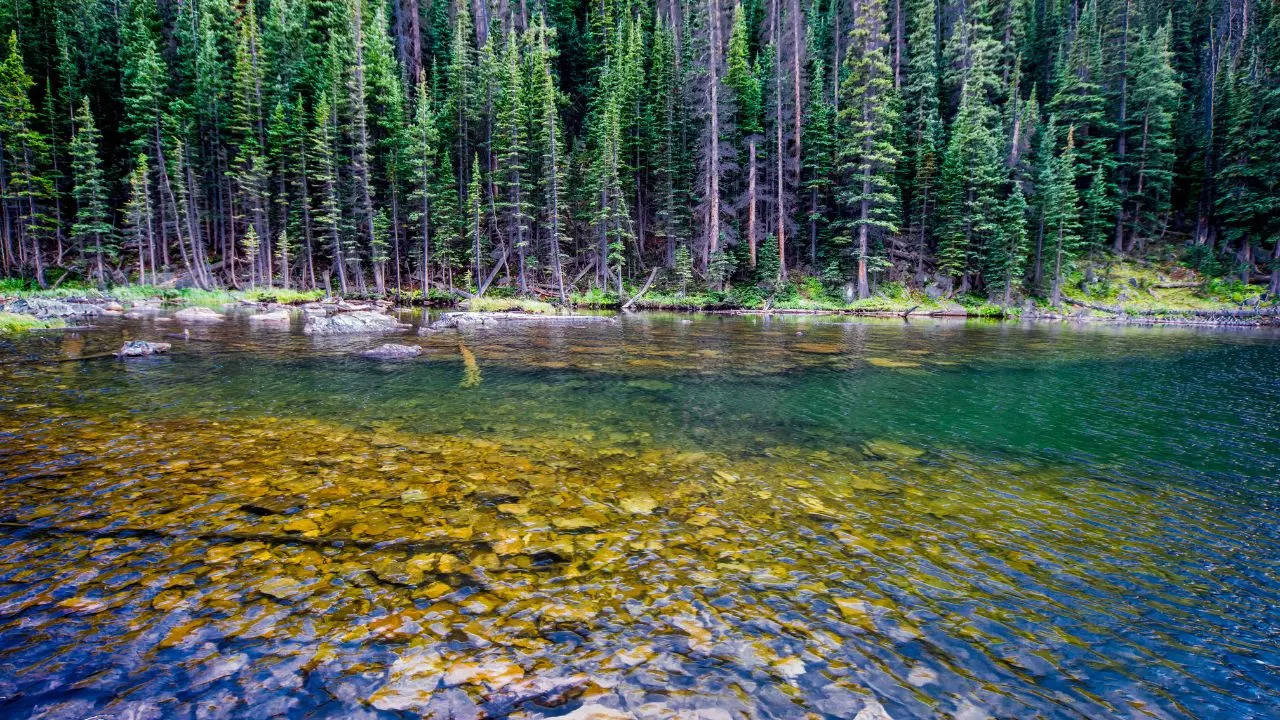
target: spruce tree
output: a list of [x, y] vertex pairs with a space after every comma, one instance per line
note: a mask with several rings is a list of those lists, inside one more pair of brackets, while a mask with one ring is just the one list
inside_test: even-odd
[[149, 181], [150, 173], [146, 154], [139, 154], [135, 160], [133, 169], [128, 176], [128, 198], [124, 210], [124, 227], [126, 240], [132, 244], [137, 254], [138, 277], [141, 284], [148, 284], [147, 269], [151, 268], [153, 284], [155, 280], [155, 255], [152, 234], [152, 218], [151, 193]]
[[994, 231], [988, 237], [988, 245], [983, 254], [984, 262], [984, 273], [990, 298], [998, 298], [1007, 306], [1012, 302], [1012, 294], [1025, 269], [1027, 254], [1027, 202], [1019, 184], [1013, 181], [1011, 191], [999, 206]]
[[94, 258], [95, 272], [100, 286], [106, 283], [104, 264], [105, 258], [115, 258], [116, 248], [112, 241], [113, 229], [109, 222], [108, 209], [108, 189], [104, 176], [99, 151], [101, 136], [98, 130], [86, 96], [82, 101], [75, 118], [76, 131], [71, 144], [72, 167], [74, 182], [73, 195], [76, 201], [76, 220], [72, 230], [73, 236], [83, 250], [87, 250]]
[[899, 202], [894, 176], [899, 153], [893, 142], [893, 132], [897, 118], [894, 112], [892, 71], [889, 60], [887, 39], [884, 34], [885, 16], [882, 2], [869, 2], [860, 6], [849, 34], [850, 52], [846, 55], [840, 92], [841, 106], [838, 124], [841, 134], [837, 168], [842, 177], [837, 196], [850, 215], [849, 231], [856, 237], [856, 246], [858, 298], [862, 299], [870, 296], [868, 272], [872, 241], [883, 233], [897, 233]]
[[496, 164], [494, 182], [499, 194], [497, 205], [499, 212], [506, 215], [506, 234], [516, 254], [519, 288], [520, 294], [527, 294], [528, 224], [528, 201], [525, 188], [528, 146], [526, 111], [524, 106], [523, 77], [518, 41], [514, 29], [508, 34], [498, 66], [497, 92], [495, 102], [493, 149]]
[[420, 279], [424, 300], [430, 289], [431, 276], [430, 271], [433, 204], [437, 200], [434, 182], [435, 167], [439, 161], [437, 153], [440, 140], [436, 125], [431, 95], [424, 80], [419, 79], [414, 114], [408, 133], [407, 157], [409, 194], [407, 198], [409, 223], [418, 238], [420, 250]]
[[981, 266], [981, 249], [989, 244], [990, 237], [996, 230], [996, 213], [1000, 185], [1005, 177], [1001, 159], [1001, 137], [993, 126], [996, 119], [995, 113], [980, 96], [981, 76], [974, 75], [978, 80], [972, 88], [966, 86], [958, 115], [951, 129], [951, 135], [940, 170], [939, 189], [938, 268], [944, 275], [961, 280], [959, 290], [964, 291], [972, 287], [972, 276]]
[[6, 213], [10, 223], [7, 234], [17, 240], [17, 254], [33, 271], [38, 284], [43, 287], [45, 283], [41, 239], [53, 231], [53, 223], [47, 211], [46, 203], [55, 191], [51, 179], [42, 172], [39, 162], [47, 153], [47, 138], [35, 128], [36, 114], [28, 94], [34, 83], [26, 71], [16, 33], [10, 33], [7, 56], [0, 64], [0, 147], [4, 151], [3, 163], [8, 169], [3, 202], [14, 201], [14, 212], [11, 217]]
[[1054, 163], [1050, 184], [1042, 188], [1045, 195], [1045, 224], [1052, 249], [1053, 267], [1050, 301], [1055, 307], [1061, 303], [1063, 275], [1074, 258], [1080, 246], [1080, 208], [1077, 190], [1078, 168], [1074, 144], [1074, 128], [1068, 128], [1065, 147]]

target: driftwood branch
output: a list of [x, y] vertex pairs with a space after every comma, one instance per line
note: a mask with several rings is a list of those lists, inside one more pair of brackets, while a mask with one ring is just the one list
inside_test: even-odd
[[656, 265], [651, 271], [647, 280], [639, 292], [634, 295], [622, 306], [622, 310], [627, 310], [648, 291], [655, 279], [660, 267]]

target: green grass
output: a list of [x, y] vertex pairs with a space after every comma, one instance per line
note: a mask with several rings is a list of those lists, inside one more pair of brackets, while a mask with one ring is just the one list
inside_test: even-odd
[[117, 286], [104, 290], [77, 283], [69, 284], [50, 289], [39, 289], [24, 281], [13, 279], [0, 280], [0, 297], [34, 297], [56, 299], [114, 300], [123, 303], [133, 303], [157, 300], [167, 303], [188, 306], [217, 307], [242, 300], [288, 304], [295, 304], [318, 300], [325, 296], [322, 290], [303, 291], [278, 288], [259, 288], [245, 291], [225, 290], [203, 290], [195, 288], [170, 288], [136, 284]]
[[262, 302], [267, 302], [281, 304], [299, 304], [317, 301], [325, 296], [324, 291], [318, 289], [306, 291], [278, 288], [254, 289], [245, 293], [246, 299]]
[[[1170, 252], [1153, 252], [1151, 256], [1141, 261], [1107, 254], [1081, 261], [1078, 266], [1064, 281], [1063, 295], [1075, 301], [1133, 311], [1154, 311], [1209, 310], [1239, 307], [1244, 304], [1257, 302], [1266, 292], [1266, 286], [1244, 284], [1235, 277], [1218, 278], [1208, 277], [1182, 264]], [[1181, 287], [1158, 287], [1172, 284]]]
[[63, 327], [66, 323], [61, 319], [42, 320], [33, 316], [6, 312], [0, 312], [0, 334], [9, 334], [25, 332], [30, 330]]
[[486, 297], [477, 297], [468, 300], [462, 304], [466, 310], [474, 312], [524, 312], [538, 314], [554, 314], [557, 310], [552, 304], [536, 300], [516, 298]]

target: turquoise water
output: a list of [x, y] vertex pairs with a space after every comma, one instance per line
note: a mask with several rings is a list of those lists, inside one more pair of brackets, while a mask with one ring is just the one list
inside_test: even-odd
[[554, 717], [594, 703], [637, 717], [846, 718], [878, 709], [896, 718], [1277, 717], [1280, 538], [1280, 338], [1274, 332], [1003, 323], [638, 315], [607, 326], [506, 328], [398, 338], [426, 349], [417, 361], [381, 364], [352, 355], [385, 339], [324, 339], [252, 327], [241, 317], [182, 336], [174, 322], [109, 321], [99, 329], [7, 340], [6, 357], [50, 358], [113, 349], [125, 337], [173, 341], [171, 358], [0, 365], [0, 698], [0, 715], [16, 717]]

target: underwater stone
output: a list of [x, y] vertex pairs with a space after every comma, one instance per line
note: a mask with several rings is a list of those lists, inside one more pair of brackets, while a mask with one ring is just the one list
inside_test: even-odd
[[119, 357], [138, 357], [168, 353], [171, 348], [171, 344], [163, 342], [152, 342], [136, 340], [124, 343], [116, 354]]
[[407, 345], [387, 343], [375, 348], [367, 350], [360, 353], [361, 357], [373, 359], [388, 360], [407, 359], [421, 355], [422, 347]]
[[635, 720], [635, 715], [599, 704], [593, 703], [584, 705], [566, 715], [553, 716], [559, 720]]
[[863, 707], [854, 718], [854, 720], [893, 720], [893, 718], [889, 715], [878, 701], [872, 699]]

